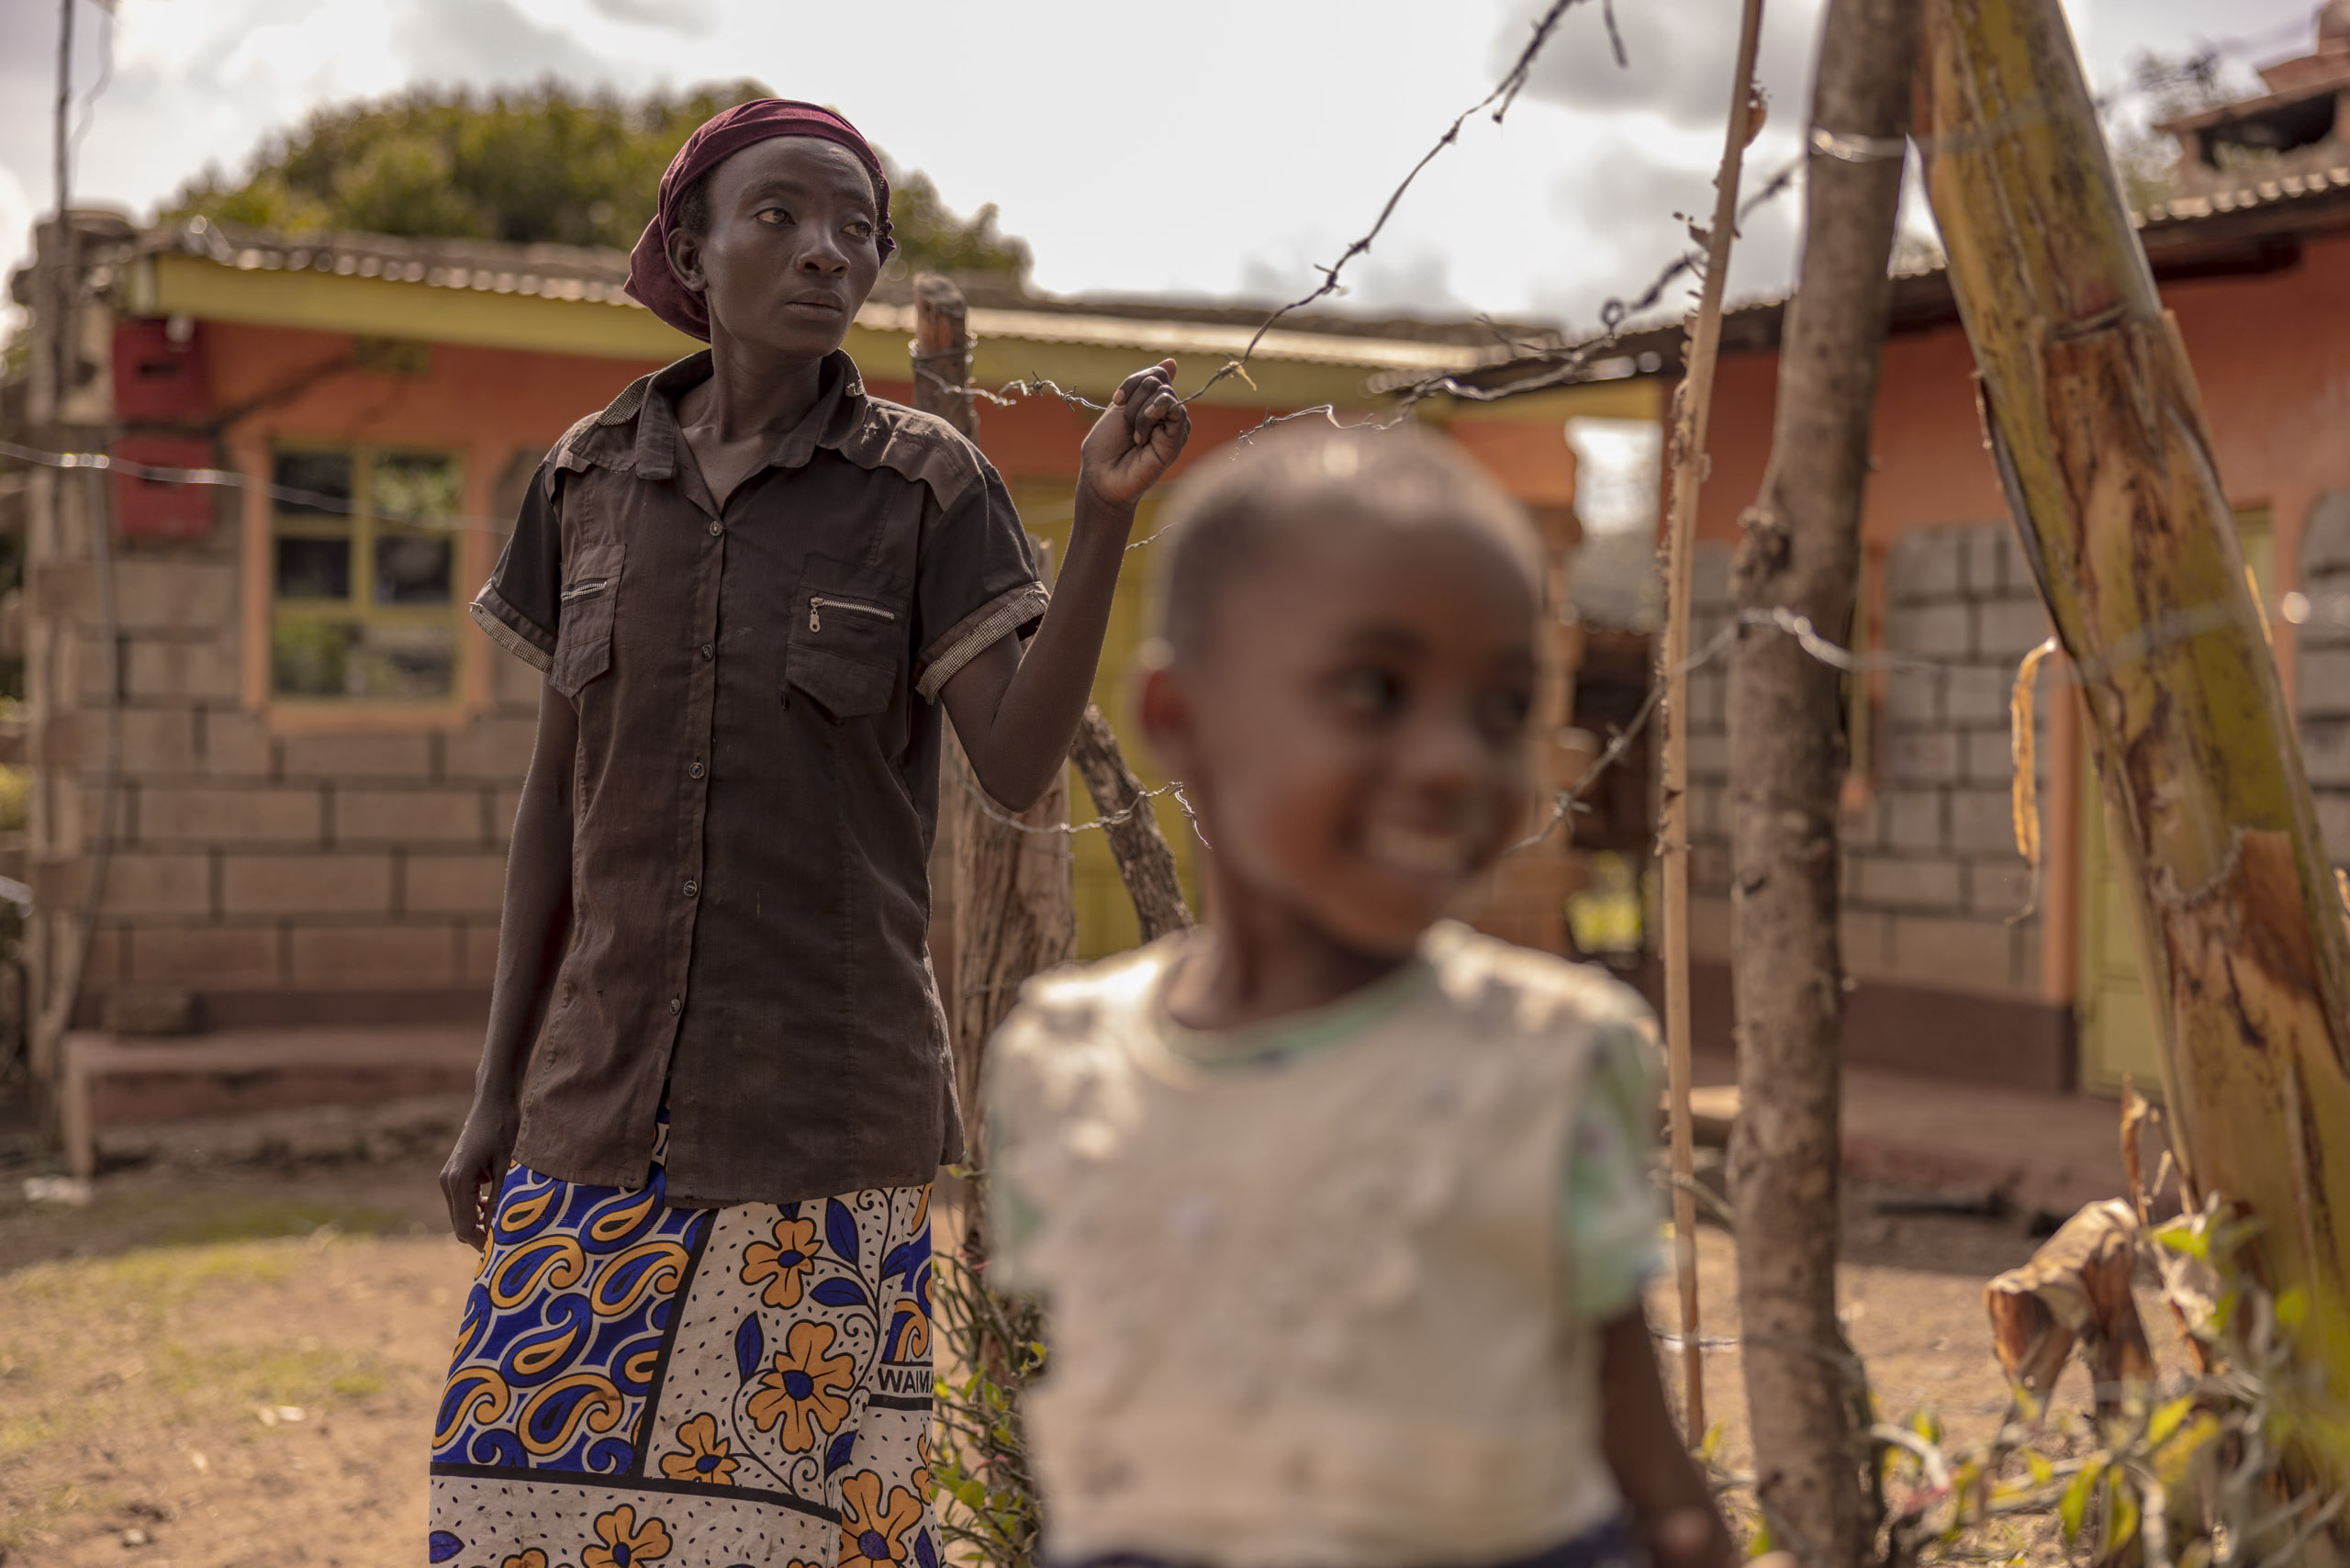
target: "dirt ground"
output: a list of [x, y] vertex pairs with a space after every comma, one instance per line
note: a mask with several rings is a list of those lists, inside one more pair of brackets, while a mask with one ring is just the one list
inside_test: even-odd
[[[0, 1562], [10, 1568], [410, 1568], [420, 1561], [425, 1506], [424, 1445], [473, 1256], [446, 1236], [431, 1159], [414, 1155], [386, 1162], [341, 1161], [260, 1170], [143, 1169], [105, 1176], [86, 1209], [26, 1202], [20, 1168], [0, 1173]], [[1931, 1406], [1957, 1439], [1989, 1435], [2006, 1406], [1979, 1305], [1983, 1280], [2027, 1257], [2032, 1243], [2020, 1222], [1882, 1212], [1882, 1191], [1848, 1197], [1845, 1285], [1852, 1334], [1889, 1417]], [[1710, 1416], [1726, 1426], [1720, 1459], [1734, 1471], [1748, 1467], [1736, 1352], [1707, 1354]], [[1722, 1234], [1706, 1231], [1700, 1248], [1707, 1336], [1736, 1334], [1730, 1248]], [[1657, 1298], [1657, 1320], [1673, 1322], [1668, 1290]]]

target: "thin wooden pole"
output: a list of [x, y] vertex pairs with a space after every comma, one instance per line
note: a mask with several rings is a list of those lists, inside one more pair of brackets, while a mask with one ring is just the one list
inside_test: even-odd
[[1742, 160], [1758, 108], [1752, 82], [1763, 0], [1744, 0], [1712, 227], [1706, 237], [1706, 264], [1698, 307], [1690, 322], [1684, 376], [1674, 397], [1668, 542], [1667, 616], [1662, 674], [1666, 685], [1660, 834], [1662, 857], [1665, 1025], [1668, 1060], [1676, 1275], [1679, 1286], [1685, 1439], [1695, 1448], [1707, 1431], [1695, 1253], [1689, 1000], [1686, 709], [1694, 527], [1706, 465], [1706, 442], [1722, 304], [1736, 223]]

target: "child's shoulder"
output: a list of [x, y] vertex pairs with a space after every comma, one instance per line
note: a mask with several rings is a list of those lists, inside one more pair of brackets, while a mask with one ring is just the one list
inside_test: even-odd
[[991, 1061], [1032, 1065], [1039, 1058], [1106, 1044], [1135, 1029], [1149, 1027], [1158, 1002], [1160, 984], [1178, 950], [1181, 936], [1169, 936], [1131, 951], [1091, 963], [1067, 965], [1033, 977], [1022, 985], [1018, 1002], [1004, 1020], [989, 1049]]
[[1643, 1032], [1653, 1031], [1652, 1013], [1639, 993], [1595, 965], [1576, 962], [1487, 935], [1459, 923], [1445, 922], [1429, 931], [1423, 948], [1444, 992], [1456, 1005], [1483, 1014], [1505, 1013], [1522, 1026], [1540, 1030], [1578, 1023], [1597, 1028], [1626, 1027]]

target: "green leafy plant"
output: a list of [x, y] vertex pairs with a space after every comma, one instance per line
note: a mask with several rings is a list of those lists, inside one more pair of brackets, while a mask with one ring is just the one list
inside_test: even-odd
[[[959, 1252], [940, 1254], [934, 1260], [933, 1292], [942, 1362], [934, 1390], [942, 1447], [931, 1464], [941, 1532], [955, 1550], [956, 1562], [983, 1568], [1033, 1568], [1041, 1529], [1041, 1510], [1021, 1416], [1020, 1394], [1046, 1364], [1041, 1314], [1032, 1301], [999, 1294], [987, 1283], [983, 1238], [974, 1223]], [[976, 1216], [985, 1211], [984, 1178], [972, 1175], [965, 1213]]]

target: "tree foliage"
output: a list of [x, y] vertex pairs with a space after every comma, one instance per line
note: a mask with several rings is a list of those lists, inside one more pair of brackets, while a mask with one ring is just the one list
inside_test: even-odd
[[[237, 177], [213, 168], [187, 185], [165, 208], [168, 218], [193, 215], [296, 235], [330, 230], [629, 248], [653, 215], [659, 176], [694, 127], [731, 105], [767, 93], [748, 79], [631, 98], [608, 91], [580, 93], [551, 80], [529, 88], [480, 95], [463, 89], [419, 88], [393, 97], [319, 108], [296, 128], [271, 137]], [[967, 219], [948, 211], [934, 183], [919, 171], [902, 173], [885, 159], [892, 183], [892, 218], [901, 249], [896, 267], [1024, 280], [1031, 258], [1025, 242], [999, 234], [992, 203]]]
[[[2116, 97], [2104, 113], [2107, 135], [2126, 202], [2134, 210], [2142, 211], [2179, 196], [2178, 150], [2171, 138], [2151, 129], [2155, 124], [2217, 107], [2258, 91], [2233, 80], [2223, 59], [2209, 49], [2176, 56], [2143, 50], [2132, 59], [2128, 94]], [[2137, 117], [2125, 112], [2130, 106], [2143, 111]]]

